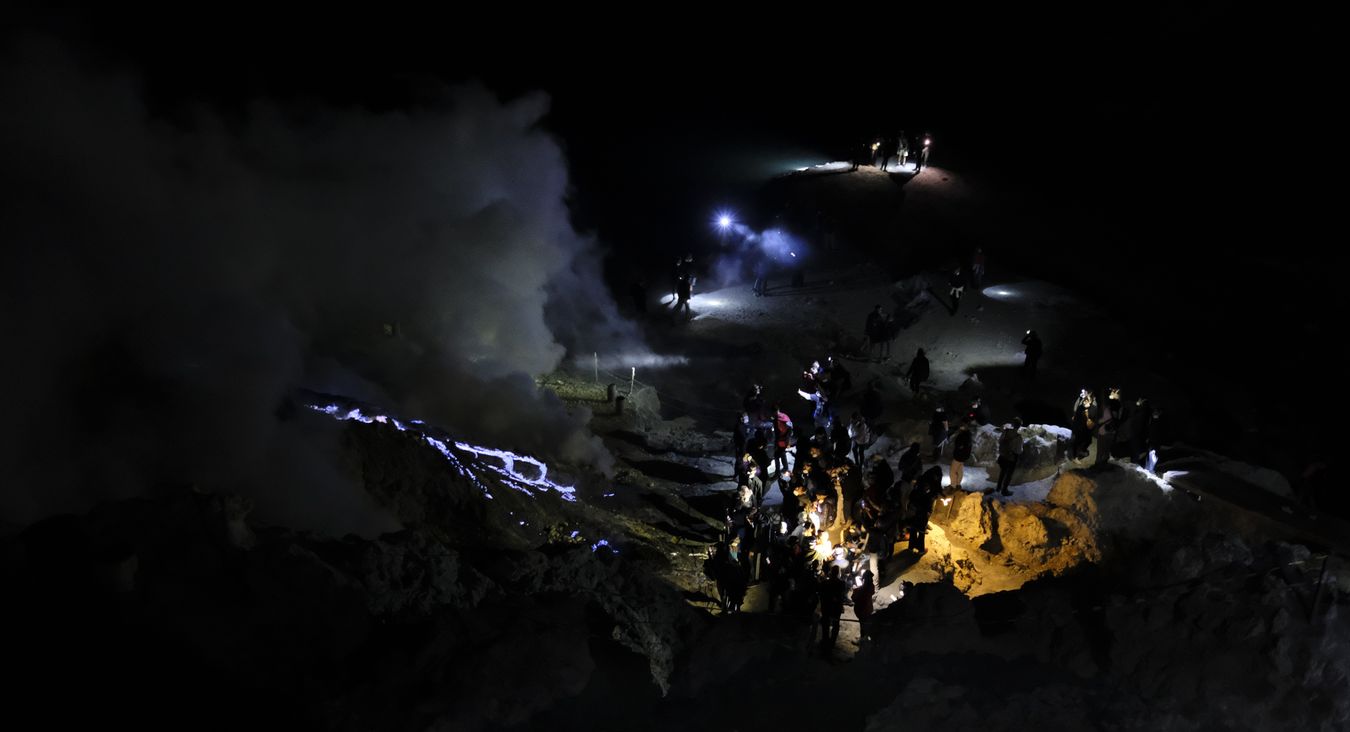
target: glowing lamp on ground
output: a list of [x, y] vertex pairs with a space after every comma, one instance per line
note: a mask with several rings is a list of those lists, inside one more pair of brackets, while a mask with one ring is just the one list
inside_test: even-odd
[[832, 559], [834, 547], [830, 541], [827, 533], [822, 533], [817, 541], [813, 546], [813, 551], [816, 559], [823, 561], [828, 561]]

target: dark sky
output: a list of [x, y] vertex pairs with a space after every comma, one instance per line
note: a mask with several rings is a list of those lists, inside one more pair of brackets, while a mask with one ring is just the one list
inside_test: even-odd
[[[734, 192], [693, 165], [677, 171], [661, 160], [691, 144], [765, 140], [832, 152], [856, 138], [897, 127], [934, 130], [963, 172], [1058, 224], [1051, 266], [1036, 274], [1073, 285], [1073, 267], [1095, 271], [1109, 262], [1122, 293], [1113, 304], [1166, 334], [1160, 338], [1209, 358], [1263, 360], [1282, 381], [1324, 361], [1338, 300], [1333, 279], [1346, 257], [1326, 247], [1322, 224], [1334, 206], [1332, 188], [1315, 182], [1335, 170], [1325, 136], [1334, 99], [1330, 48], [1316, 31], [1331, 21], [1296, 15], [1289, 9], [1213, 2], [1084, 9], [1081, 4], [1034, 10], [895, 6], [876, 18], [736, 17], [687, 9], [612, 10], [600, 17], [518, 8], [461, 16], [386, 12], [381, 16], [256, 11], [237, 5], [142, 14], [123, 10], [22, 10], [10, 33], [45, 32], [68, 39], [89, 64], [137, 68], [155, 105], [170, 120], [197, 103], [242, 111], [255, 98], [312, 101], [381, 110], [415, 108], [448, 83], [479, 79], [505, 97], [543, 88], [553, 99], [548, 121], [569, 154], [576, 220], [621, 251], [647, 229], [686, 236], [699, 219], [687, 214]], [[1109, 256], [1082, 234], [1089, 231], [1130, 255]]]

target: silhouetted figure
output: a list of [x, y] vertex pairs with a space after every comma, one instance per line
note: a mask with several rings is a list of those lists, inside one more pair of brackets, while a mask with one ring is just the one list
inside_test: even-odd
[[908, 160], [910, 151], [909, 142], [905, 132], [901, 130], [897, 139], [897, 154], [898, 166], [902, 167]]
[[1014, 419], [1011, 423], [1004, 426], [999, 439], [999, 452], [997, 460], [1000, 472], [997, 482], [996, 488], [1001, 495], [1006, 496], [1011, 495], [1010, 486], [1014, 471], [1024, 449], [1024, 441], [1020, 434], [1022, 423], [1020, 419]]
[[1076, 460], [1086, 457], [1092, 436], [1092, 430], [1095, 426], [1094, 418], [1094, 397], [1091, 391], [1082, 389], [1072, 409], [1070, 420], [1072, 457]]
[[856, 171], [864, 161], [870, 161], [873, 153], [873, 149], [870, 143], [866, 141], [862, 141], [856, 146], [851, 163], [850, 171]]
[[753, 291], [756, 296], [765, 296], [768, 286], [769, 261], [766, 256], [760, 256], [756, 261], [754, 268], [755, 279], [753, 287]]
[[966, 278], [962, 269], [958, 266], [949, 279], [949, 294], [952, 299], [951, 315], [955, 315], [959, 308], [960, 303], [966, 284]]
[[1120, 407], [1119, 390], [1112, 389], [1108, 391], [1108, 399], [1101, 404], [1097, 412], [1094, 434], [1096, 441], [1096, 454], [1094, 462], [1094, 466], [1102, 466], [1109, 462], [1119, 424], [1118, 417], [1120, 413]]
[[1161, 408], [1155, 408], [1149, 421], [1147, 443], [1148, 451], [1144, 466], [1148, 471], [1156, 473], [1158, 468], [1159, 452], [1170, 440], [1170, 427]]
[[692, 317], [690, 302], [694, 280], [692, 255], [686, 255], [678, 270], [677, 285], [677, 298], [674, 310], [678, 313], [682, 307], [687, 317]]
[[934, 506], [934, 502], [941, 493], [941, 467], [934, 466], [924, 473], [920, 478], [910, 497], [910, 517], [909, 524], [910, 532], [909, 549], [921, 555], [926, 551], [925, 540], [928, 522]]
[[919, 153], [916, 168], [916, 173], [929, 166], [929, 156], [932, 142], [930, 134], [925, 133], [922, 139], [921, 145], [921, 149]]
[[1043, 352], [1043, 344], [1038, 334], [1033, 330], [1028, 330], [1021, 342], [1025, 347], [1025, 357], [1023, 373], [1027, 380], [1034, 382], [1037, 366]]
[[985, 256], [981, 247], [976, 247], [972, 257], [971, 276], [971, 283], [977, 291], [981, 290], [985, 271]]
[[832, 391], [830, 397], [835, 397], [843, 394], [850, 390], [852, 386], [851, 374], [841, 362], [831, 354], [826, 357], [825, 369], [828, 374]]
[[953, 457], [950, 466], [950, 485], [953, 490], [960, 489], [962, 485], [964, 463], [970, 459], [973, 446], [973, 438], [968, 422], [962, 422], [953, 441]]
[[874, 596], [875, 592], [874, 573], [870, 570], [864, 570], [862, 577], [862, 584], [855, 588], [852, 594], [852, 601], [855, 615], [859, 621], [860, 629], [859, 644], [871, 640], [871, 620], [874, 613]]
[[917, 395], [920, 386], [929, 378], [930, 372], [930, 367], [923, 348], [919, 348], [909, 367], [907, 375], [910, 389]]
[[820, 622], [822, 634], [821, 644], [824, 649], [832, 647], [837, 639], [847, 591], [846, 586], [840, 576], [840, 568], [836, 565], [830, 565], [824, 581], [820, 583], [818, 591], [821, 617]]

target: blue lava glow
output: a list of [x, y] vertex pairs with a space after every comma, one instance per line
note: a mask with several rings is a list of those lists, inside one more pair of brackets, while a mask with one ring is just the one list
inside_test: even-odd
[[363, 423], [391, 424], [401, 432], [412, 431], [443, 456], [457, 473], [474, 483], [489, 499], [494, 498], [478, 473], [484, 470], [491, 471], [502, 483], [533, 498], [536, 492], [552, 491], [565, 501], [576, 502], [575, 487], [561, 485], [548, 478], [548, 466], [536, 458], [503, 450], [474, 445], [466, 442], [449, 440], [430, 434], [421, 420], [411, 420], [406, 423], [388, 415], [365, 413], [361, 408], [347, 407], [336, 404], [308, 404], [309, 408], [343, 421], [357, 421]]

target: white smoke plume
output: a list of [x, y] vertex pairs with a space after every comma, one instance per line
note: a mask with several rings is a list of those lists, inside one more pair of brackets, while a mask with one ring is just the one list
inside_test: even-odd
[[152, 112], [133, 73], [85, 69], [55, 42], [30, 40], [8, 53], [0, 79], [0, 178], [8, 192], [0, 206], [8, 254], [0, 278], [6, 321], [0, 376], [11, 392], [0, 452], [7, 475], [0, 520], [18, 526], [46, 515], [181, 484], [250, 495], [268, 520], [332, 532], [371, 532], [391, 527], [337, 469], [335, 428], [278, 419], [277, 408], [297, 387], [332, 392], [387, 405], [470, 438], [576, 465], [608, 470], [611, 459], [583, 423], [534, 387], [532, 376], [554, 369], [569, 348], [643, 349], [600, 282], [594, 242], [574, 232], [568, 219], [566, 162], [557, 142], [539, 126], [548, 100], [537, 94], [503, 102], [479, 85], [447, 89], [439, 102], [388, 112], [255, 101], [240, 116], [200, 106], [167, 119]]

